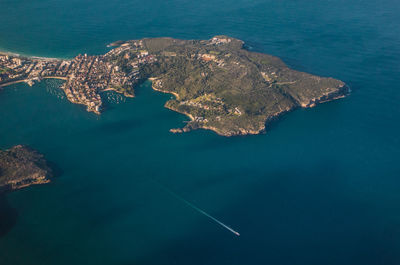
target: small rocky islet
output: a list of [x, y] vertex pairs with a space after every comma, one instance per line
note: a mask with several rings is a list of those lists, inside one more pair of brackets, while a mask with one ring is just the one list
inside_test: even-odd
[[104, 109], [100, 94], [105, 91], [112, 90], [127, 97], [134, 97], [134, 88], [147, 79], [151, 80], [153, 89], [172, 94], [176, 97], [166, 102], [165, 107], [188, 116], [190, 120], [184, 128], [171, 129], [171, 132], [182, 132], [200, 128], [213, 130], [220, 135], [227, 136], [257, 134], [264, 132], [267, 123], [288, 112], [298, 108], [308, 108], [320, 103], [344, 97], [349, 91], [345, 83], [337, 79], [320, 77], [288, 68], [279, 58], [269, 55], [245, 50], [243, 41], [226, 36], [217, 36], [207, 40], [184, 40], [168, 38], [154, 38], [126, 41], [119, 41], [109, 45], [112, 49], [106, 54], [97, 56], [79, 55], [69, 60], [21, 56], [10, 54], [0, 54], [0, 87], [19, 82], [25, 82], [31, 85], [45, 78], [56, 78], [66, 80], [61, 87], [69, 101], [86, 106], [88, 111], [100, 114]]
[[35, 150], [27, 146], [21, 145], [16, 145], [9, 149], [5, 150], [0, 150], [0, 194], [7, 191], [11, 191], [37, 184], [42, 184], [49, 183], [53, 176], [53, 172], [44, 158], [44, 156]]

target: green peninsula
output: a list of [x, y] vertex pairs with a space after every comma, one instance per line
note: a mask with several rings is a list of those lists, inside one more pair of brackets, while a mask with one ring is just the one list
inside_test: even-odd
[[190, 120], [183, 129], [171, 129], [172, 132], [184, 132], [200, 128], [212, 130], [221, 135], [227, 136], [255, 134], [264, 132], [267, 123], [285, 113], [300, 107], [306, 108], [315, 106], [316, 104], [344, 97], [348, 92], [348, 88], [342, 81], [331, 78], [325, 78], [289, 69], [279, 58], [266, 54], [251, 52], [243, 48], [244, 43], [240, 40], [226, 36], [216, 36], [209, 40], [183, 40], [168, 38], [155, 38], [127, 41], [118, 41], [109, 46], [116, 47], [104, 55], [94, 56], [80, 55], [71, 60], [63, 60], [0, 54], [0, 86], [23, 81], [31, 84], [44, 78], [59, 78], [66, 81], [61, 88], [71, 102], [85, 105], [87, 110], [100, 114], [103, 109], [100, 93], [111, 89], [128, 97], [134, 97], [134, 87], [147, 79], [151, 79], [153, 89], [174, 95], [175, 99], [167, 101], [165, 106], [170, 109], [187, 115]]

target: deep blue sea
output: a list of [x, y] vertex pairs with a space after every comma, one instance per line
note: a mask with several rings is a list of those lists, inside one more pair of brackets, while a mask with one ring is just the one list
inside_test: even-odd
[[[115, 40], [165, 36], [187, 39], [207, 39], [221, 33], [244, 40], [251, 50], [279, 56], [292, 68], [318, 75], [339, 78], [353, 89], [349, 97], [305, 110], [296, 110], [270, 125], [266, 134], [254, 136], [226, 138], [205, 130], [173, 135], [167, 130], [184, 125], [187, 117], [163, 108], [170, 96], [152, 90], [149, 81], [137, 88], [137, 98], [110, 101], [107, 111], [100, 116], [86, 112], [83, 107], [68, 102], [58, 88], [60, 81], [47, 80], [30, 87], [24, 84], [13, 85], [0, 90], [0, 148], [5, 149], [17, 144], [27, 144], [43, 153], [54, 166], [58, 174], [51, 184], [32, 187], [0, 196], [0, 265], [164, 265], [223, 265], [399, 265], [400, 261], [400, 6], [399, 0], [202, 0], [153, 0], [143, 1], [121, 0], [0, 0], [0, 50], [29, 55], [70, 58], [80, 53], [100, 54], [109, 50], [105, 45]], [[157, 183], [161, 184], [241, 233], [239, 238], [173, 196]]]

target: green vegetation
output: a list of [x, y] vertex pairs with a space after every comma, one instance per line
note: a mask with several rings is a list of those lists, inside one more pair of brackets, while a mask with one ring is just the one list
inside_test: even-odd
[[330, 78], [322, 78], [289, 69], [279, 58], [264, 54], [250, 52], [242, 48], [244, 42], [224, 36], [219, 36], [220, 39], [230, 39], [226, 42], [216, 43], [209, 41], [188, 41], [165, 38], [143, 40], [145, 46], [149, 52], [157, 57], [157, 62], [144, 68], [144, 77], [154, 77], [158, 78], [152, 85], [157, 89], [179, 95], [179, 99], [171, 100], [166, 103], [166, 107], [189, 115], [194, 119], [186, 125], [186, 129], [210, 128], [223, 135], [253, 134], [262, 132], [265, 128], [265, 123], [286, 112], [298, 107], [309, 107], [319, 102], [330, 100], [343, 95], [346, 91], [345, 84], [341, 81]]
[[48, 183], [53, 175], [52, 171], [48, 166], [46, 161], [42, 155], [36, 151], [26, 146], [17, 145], [7, 150], [0, 150], [0, 193], [8, 190], [12, 190], [21, 188], [36, 184], [41, 184]]
[[118, 85], [119, 86], [114, 86], [109, 89], [111, 89], [118, 93], [122, 94], [126, 96], [134, 96], [134, 91], [132, 87], [128, 86], [124, 86]]

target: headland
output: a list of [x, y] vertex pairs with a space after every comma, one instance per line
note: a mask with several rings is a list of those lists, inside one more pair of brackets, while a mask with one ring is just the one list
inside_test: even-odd
[[86, 106], [87, 111], [99, 114], [103, 111], [102, 92], [112, 90], [127, 97], [134, 97], [134, 88], [146, 79], [150, 79], [154, 90], [172, 94], [176, 97], [166, 102], [165, 107], [188, 116], [190, 120], [183, 129], [171, 129], [172, 132], [184, 132], [200, 128], [212, 130], [221, 135], [228, 136], [264, 133], [266, 124], [284, 114], [297, 108], [309, 108], [321, 103], [344, 97], [350, 91], [344, 82], [336, 79], [320, 77], [288, 68], [279, 58], [266, 54], [251, 52], [243, 48], [243, 41], [226, 36], [216, 36], [209, 40], [183, 40], [168, 38], [154, 38], [126, 41], [118, 41], [108, 45], [114, 48], [104, 55], [79, 55], [70, 60], [21, 56], [14, 54], [0, 54], [0, 87], [19, 82], [25, 82], [30, 85], [45, 78], [56, 78], [66, 80], [61, 87], [69, 101]]

